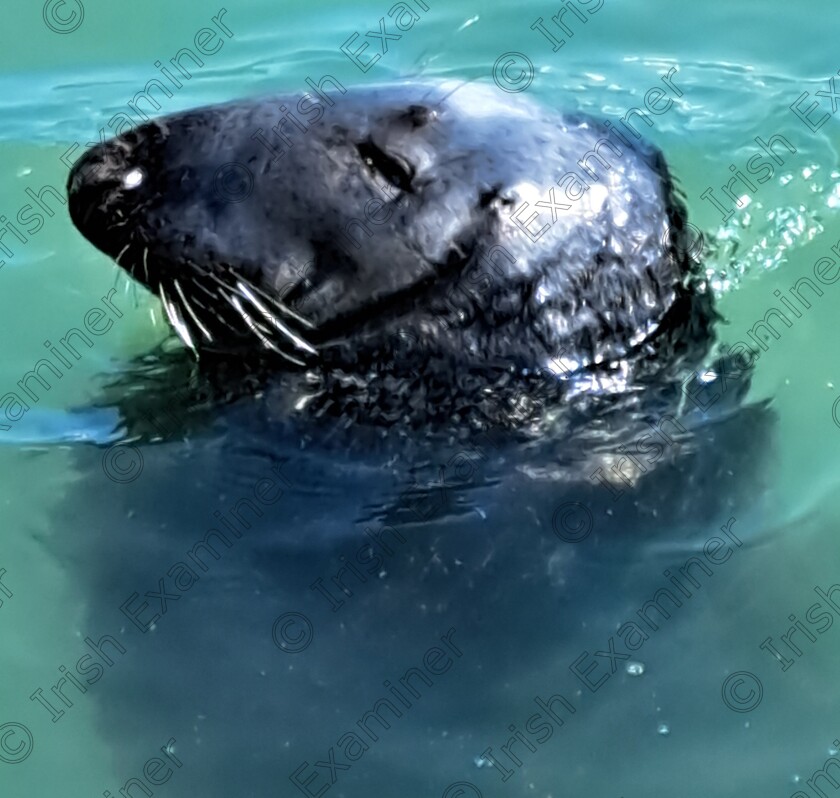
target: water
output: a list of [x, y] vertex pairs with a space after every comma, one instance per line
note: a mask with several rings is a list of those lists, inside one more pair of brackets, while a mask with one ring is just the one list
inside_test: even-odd
[[[812, 796], [832, 785], [815, 774], [840, 747], [835, 679], [840, 632], [810, 608], [839, 577], [835, 455], [839, 421], [833, 284], [761, 350], [747, 400], [771, 400], [772, 421], [758, 414], [715, 424], [684, 474], [662, 471], [614, 503], [601, 488], [563, 486], [515, 470], [523, 455], [487, 448], [453, 491], [453, 503], [422, 524], [404, 508], [412, 463], [421, 484], [460, 451], [443, 445], [425, 465], [401, 450], [390, 461], [285, 436], [265, 439], [261, 410], [253, 406], [182, 419], [171, 441], [118, 454], [83, 442], [112, 437], [117, 410], [89, 410], [129, 362], [168, 337], [159, 305], [77, 235], [56, 198], [25, 245], [6, 234], [0, 305], [4, 341], [0, 383], [6, 393], [60, 339], [116, 288], [114, 324], [3, 435], [2, 657], [0, 724], [3, 728], [0, 785], [4, 795], [116, 795], [134, 777], [156, 796], [300, 794], [288, 778], [302, 764], [314, 791], [330, 783], [329, 750], [348, 767], [343, 734], [429, 653], [435, 675], [422, 694], [348, 769], [336, 769], [330, 795], [553, 795]], [[558, 52], [530, 23], [557, 13], [557, 5], [433, 4], [366, 74], [338, 50], [353, 32], [374, 30], [390, 4], [252, 4], [228, 8], [222, 47], [161, 105], [164, 112], [283, 89], [296, 91], [330, 73], [348, 85], [412, 75], [490, 79], [491, 66], [502, 53], [521, 53], [535, 65], [530, 92], [546, 103], [616, 118], [639, 104], [669, 70], [683, 95], [644, 132], [664, 150], [708, 246], [704, 260], [724, 318], [718, 336], [732, 345], [788, 293], [839, 240], [835, 113], [815, 132], [789, 109], [805, 91], [821, 104], [809, 119], [833, 112], [828, 80], [840, 67], [833, 53], [839, 27], [829, 2], [676, 5], [659, 2], [578, 4], [587, 22], [565, 15], [573, 34]], [[136, 92], [219, 11], [199, 3], [85, 4], [82, 25], [63, 35], [47, 29], [40, 5], [20, 2], [7, 14], [0, 66], [2, 213], [12, 218], [45, 185], [63, 191], [72, 145], [95, 141]], [[731, 554], [630, 657], [613, 662], [593, 652], [627, 653], [625, 625], [683, 563], [716, 536]], [[284, 490], [217, 561], [209, 556], [196, 584], [175, 566], [228, 508], [243, 497], [271, 499], [267, 479]], [[405, 537], [350, 596], [332, 591], [333, 604], [309, 585], [329, 582], [385, 519]], [[749, 200], [728, 219], [700, 194], [723, 185], [776, 133], [791, 142], [767, 181], [736, 189]], [[553, 512], [568, 501], [596, 508], [592, 533], [571, 544], [552, 531]], [[67, 669], [80, 680], [79, 661], [104, 634], [124, 647], [60, 699], [51, 690]], [[550, 740], [540, 730], [509, 748], [521, 765], [500, 750], [555, 693], [557, 718]], [[128, 600], [132, 612], [148, 601], [155, 628], [142, 633], [119, 607]], [[164, 615], [154, 594], [162, 577], [172, 597]], [[595, 661], [590, 681], [609, 676], [594, 693], [579, 672]], [[809, 631], [788, 638], [801, 656], [780, 640], [796, 621]], [[73, 2], [49, 18], [72, 27]], [[732, 518], [739, 546], [718, 529]], [[759, 647], [770, 636], [782, 659]], [[271, 469], [281, 463], [290, 487]], [[624, 667], [643, 661], [641, 675]]]

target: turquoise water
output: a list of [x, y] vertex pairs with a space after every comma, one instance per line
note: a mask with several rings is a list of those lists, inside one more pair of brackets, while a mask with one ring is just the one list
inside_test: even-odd
[[[470, 594], [451, 590], [441, 574], [411, 581], [429, 562], [397, 564], [378, 594], [360, 592], [358, 602], [333, 615], [307, 587], [316, 574], [336, 572], [340, 554], [358, 545], [348, 532], [344, 550], [327, 545], [343, 507], [346, 529], [398, 496], [402, 483], [346, 476], [315, 460], [304, 500], [270, 519], [283, 543], [250, 546], [209, 579], [217, 591], [190, 593], [173, 625], [147, 646], [110, 599], [153, 588], [160, 573], [206, 529], [220, 500], [262, 476], [264, 465], [236, 457], [235, 439], [224, 425], [180, 448], [145, 447], [146, 477], [132, 487], [103, 480], [100, 451], [79, 441], [108, 437], [112, 414], [68, 412], [90, 407], [108, 382], [170, 335], [159, 304], [75, 233], [59, 199], [51, 198], [38, 228], [29, 216], [26, 244], [6, 233], [0, 309], [4, 336], [0, 386], [4, 394], [61, 338], [116, 288], [114, 322], [25, 414], [6, 406], [0, 566], [0, 627], [3, 636], [0, 723], [23, 723], [32, 734], [33, 750], [19, 726], [5, 727], [0, 788], [8, 796], [116, 794], [173, 737], [167, 783], [144, 782], [155, 795], [241, 794], [300, 795], [287, 777], [303, 760], [314, 762], [386, 689], [380, 685], [418, 662], [457, 616], [464, 653], [433, 694], [331, 787], [330, 795], [442, 795], [449, 785], [468, 780], [484, 796], [805, 795], [833, 794], [829, 781], [812, 777], [840, 745], [836, 679], [840, 624], [791, 639], [801, 656], [779, 641], [818, 599], [813, 590], [840, 583], [835, 456], [840, 428], [834, 283], [760, 352], [748, 400], [770, 400], [776, 420], [756, 441], [737, 423], [718, 434], [720, 451], [740, 450], [740, 460], [684, 488], [699, 508], [691, 518], [643, 525], [625, 496], [612, 515], [629, 530], [606, 554], [572, 546], [535, 545], [521, 583], [548, 575], [553, 591], [535, 592], [500, 581], [492, 612], [465, 611]], [[530, 25], [540, 16], [548, 28], [557, 4], [430, 3], [426, 12], [415, 3], [419, 19], [364, 73], [339, 48], [354, 33], [375, 29], [390, 4], [253, 3], [227, 7], [222, 45], [161, 107], [163, 113], [250, 95], [305, 89], [307, 79], [332, 74], [347, 86], [414, 75], [490, 80], [492, 66], [503, 52], [527, 55], [535, 70], [527, 92], [555, 108], [579, 108], [611, 120], [636, 107], [669, 70], [681, 93], [645, 133], [664, 151], [708, 246], [703, 263], [720, 302], [722, 342], [736, 343], [773, 307], [840, 241], [837, 136], [829, 79], [840, 67], [835, 46], [840, 28], [831, 3], [673, 3], [581, 2], [564, 18], [572, 33], [558, 51]], [[74, 145], [95, 141], [147, 81], [219, 13], [219, 7], [196, 3], [105, 4], [88, 1], [78, 28], [62, 34], [47, 28], [40, 3], [14, 3], [6, 20], [0, 67], [2, 213], [11, 218], [47, 185], [62, 193]], [[663, 582], [662, 572], [698, 550], [732, 516], [744, 545], [635, 657], [645, 672], [633, 676], [623, 659], [601, 692], [591, 693], [567, 668], [582, 651], [604, 650], [610, 637]], [[492, 540], [518, 564], [511, 535], [530, 540], [544, 511], [525, 478], [505, 484], [490, 476], [469, 502], [482, 512], [452, 516], [440, 529], [465, 536], [452, 561], [468, 559], [467, 540], [490, 562]], [[577, 709], [559, 735], [532, 751], [519, 744], [523, 765], [505, 782], [481, 754], [523, 727], [537, 694], [545, 698], [561, 691]], [[110, 632], [134, 657], [64, 704], [49, 690], [84, 652], [84, 638]], [[769, 180], [735, 188], [745, 199], [729, 219], [700, 195], [711, 186], [722, 202], [732, 163], [740, 170], [778, 133], [797, 150], [778, 149]], [[321, 642], [300, 662], [271, 645], [272, 619], [287, 605], [313, 615]], [[761, 680], [762, 701], [749, 712], [736, 712], [720, 698], [724, 686], [747, 698], [756, 683], [725, 681], [742, 670]], [[402, 650], [395, 613], [403, 600], [406, 630], [417, 630], [416, 647]], [[759, 645], [769, 636], [792, 660], [786, 671]], [[217, 443], [241, 468], [206, 468]], [[54, 8], [53, 25], [73, 27], [76, 3]], [[299, 569], [302, 581], [279, 591], [270, 574]], [[63, 716], [56, 720], [31, 696], [40, 686]], [[767, 487], [739, 490], [748, 470], [762, 471]], [[808, 92], [798, 108], [826, 124], [814, 131], [789, 108]], [[268, 650], [254, 646], [251, 623], [264, 626]], [[441, 609], [427, 605], [429, 589], [442, 594]], [[271, 681], [260, 698], [250, 689], [261, 679]], [[550, 509], [558, 501], [533, 487]], [[178, 650], [178, 639], [196, 644], [190, 652]], [[400, 578], [418, 594], [399, 593]], [[276, 449], [293, 460], [288, 441]], [[267, 610], [258, 595], [277, 599]]]

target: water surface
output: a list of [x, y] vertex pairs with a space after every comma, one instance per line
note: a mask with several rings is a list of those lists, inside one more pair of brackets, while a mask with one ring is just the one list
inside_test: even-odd
[[[614, 501], [602, 490], [538, 480], [516, 468], [523, 455], [486, 445], [451, 487], [453, 503], [423, 524], [406, 510], [406, 491], [460, 454], [459, 445], [441, 446], [421, 462], [402, 450], [391, 462], [325, 445], [303, 447], [291, 431], [270, 440], [253, 405], [205, 416], [167, 443], [140, 445], [144, 472], [130, 483], [105, 478], [102, 444], [115, 434], [116, 411], [75, 412], [99, 402], [103, 388], [169, 335], [159, 304], [76, 234], [57, 197], [25, 244], [3, 236], [12, 253], [0, 269], [3, 346], [0, 385], [5, 393], [111, 291], [122, 316], [2, 435], [4, 544], [0, 550], [3, 648], [0, 722], [25, 724], [35, 745], [25, 761], [0, 763], [0, 784], [7, 795], [114, 795], [135, 777], [157, 796], [300, 794], [288, 777], [304, 763], [345, 757], [338, 739], [435, 647], [452, 661], [423, 693], [348, 770], [337, 770], [331, 796], [404, 795], [459, 795], [551, 795], [812, 796], [834, 788], [814, 774], [838, 748], [837, 629], [805, 613], [840, 576], [836, 533], [836, 300], [832, 284], [761, 349], [746, 403], [769, 401], [773, 418], [749, 414], [714, 424], [695, 458]], [[491, 80], [492, 66], [503, 52], [526, 55], [535, 67], [528, 93], [556, 108], [579, 108], [612, 120], [638, 105], [669, 69], [682, 93], [645, 133], [664, 150], [707, 245], [704, 264], [720, 303], [722, 344], [750, 339], [750, 328], [838, 245], [836, 121], [828, 91], [840, 65], [833, 54], [839, 31], [832, 4], [614, 2], [578, 4], [588, 22], [566, 15], [573, 34], [558, 51], [530, 25], [557, 13], [557, 5], [456, 2], [431, 7], [366, 73], [339, 50], [353, 33], [374, 30], [390, 6], [367, 1], [350, 5], [258, 2], [226, 8], [230, 36], [160, 108], [164, 112], [281, 90], [299, 91], [328, 74], [349, 85], [413, 76]], [[220, 9], [191, 1], [177, 5], [85, 3], [82, 25], [63, 35], [46, 27], [40, 4], [14, 3], [7, 16], [0, 68], [2, 213], [11, 218], [47, 185], [62, 193], [69, 163], [145, 85]], [[283, 492], [204, 572], [145, 634], [119, 608], [128, 598], [134, 611], [169, 571], [239, 499], [267, 493], [270, 477]], [[656, 591], [734, 517], [732, 553], [629, 659], [594, 657]], [[386, 520], [406, 538], [338, 609], [310, 585], [335, 575]], [[742, 204], [727, 221], [702, 192], [719, 189], [777, 133], [792, 144], [755, 190], [738, 186]], [[65, 684], [65, 704], [50, 690], [105, 634], [125, 648], [84, 692]], [[555, 693], [569, 702], [550, 740], [514, 745], [521, 767], [499, 751]], [[569, 501], [595, 508], [594, 531], [576, 544], [559, 540], [552, 525], [554, 509]], [[304, 614], [315, 630], [311, 646], [295, 655], [276, 646], [276, 620], [290, 612]], [[594, 693], [570, 668], [584, 652], [608, 678]], [[156, 755], [172, 775], [159, 786], [142, 769]], [[789, 109], [820, 103], [809, 119], [830, 118], [814, 131]], [[786, 669], [760, 646], [769, 636], [791, 662]], [[16, 725], [4, 742], [6, 760], [25, 738]], [[312, 791], [329, 784], [329, 768], [308, 769], [319, 777]], [[815, 639], [788, 631], [798, 619]], [[31, 698], [40, 688], [55, 711]], [[70, 2], [54, 13], [72, 22]], [[759, 682], [726, 680], [745, 671]]]

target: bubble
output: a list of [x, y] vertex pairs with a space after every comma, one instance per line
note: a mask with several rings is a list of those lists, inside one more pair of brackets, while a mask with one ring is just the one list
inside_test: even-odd
[[644, 663], [632, 661], [626, 664], [625, 669], [627, 674], [633, 676], [641, 676], [645, 671], [645, 667]]

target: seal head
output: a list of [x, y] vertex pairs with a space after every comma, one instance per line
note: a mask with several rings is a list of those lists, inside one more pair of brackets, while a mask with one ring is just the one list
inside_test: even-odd
[[88, 151], [73, 168], [68, 185], [72, 221], [89, 240], [160, 297], [173, 327], [186, 345], [200, 353], [275, 355], [283, 370], [300, 367], [335, 376], [365, 392], [389, 379], [408, 384], [437, 375], [438, 391], [469, 380], [479, 389], [535, 377], [567, 386], [594, 372], [622, 370], [669, 325], [681, 298], [692, 295], [693, 265], [684, 245], [685, 214], [660, 151], [643, 142], [628, 145], [591, 117], [560, 114], [523, 99], [503, 98], [487, 86], [398, 84], [350, 91], [326, 103], [286, 96], [202, 108], [152, 121]]

